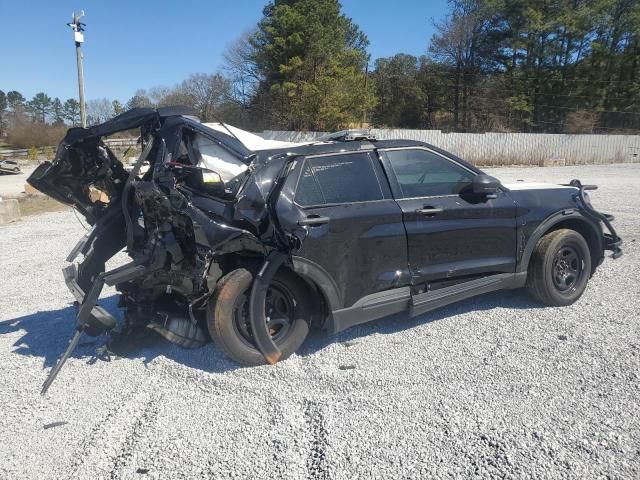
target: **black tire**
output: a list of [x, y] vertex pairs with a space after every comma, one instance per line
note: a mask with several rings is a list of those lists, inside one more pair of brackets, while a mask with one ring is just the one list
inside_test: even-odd
[[553, 306], [565, 306], [573, 303], [580, 298], [584, 291], [591, 274], [591, 257], [588, 245], [584, 238], [577, 231], [566, 229], [560, 229], [547, 234], [539, 240], [533, 253], [529, 266], [527, 278], [527, 288], [532, 297], [544, 305]]
[[[209, 303], [207, 310], [207, 326], [214, 343], [231, 359], [242, 364], [252, 366], [268, 364], [265, 359], [252, 342], [250, 327], [248, 323], [248, 301], [254, 274], [243, 268], [233, 270], [217, 282], [215, 293]], [[301, 280], [290, 271], [282, 270], [277, 272], [269, 288], [267, 299], [267, 309], [278, 310], [282, 313], [280, 318], [272, 327], [272, 336], [282, 353], [281, 360], [286, 359], [299, 348], [307, 337], [311, 315], [309, 292]], [[270, 296], [277, 299], [270, 303]]]

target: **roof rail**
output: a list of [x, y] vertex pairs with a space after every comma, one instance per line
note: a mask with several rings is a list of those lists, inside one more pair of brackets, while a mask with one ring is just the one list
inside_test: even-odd
[[337, 142], [360, 141], [372, 141], [372, 142], [377, 140], [374, 134], [371, 134], [368, 130], [360, 129], [351, 129], [349, 130], [344, 130], [324, 135], [316, 139], [314, 143], [317, 142], [329, 142], [333, 141]]

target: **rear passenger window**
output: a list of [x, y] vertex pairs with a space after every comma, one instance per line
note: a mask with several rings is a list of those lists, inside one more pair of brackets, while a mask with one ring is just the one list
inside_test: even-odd
[[382, 192], [368, 154], [357, 153], [326, 156], [306, 159], [296, 193], [296, 200], [299, 205], [306, 206], [323, 204], [346, 203], [379, 200], [383, 198]]
[[401, 189], [403, 198], [408, 198], [451, 195], [457, 195], [471, 184], [474, 174], [457, 164], [432, 152], [424, 150], [395, 150], [385, 152]]
[[296, 196], [296, 200], [299, 204], [304, 206], [322, 204], [324, 203], [324, 198], [310, 165], [310, 161], [306, 161], [304, 165], [301, 177], [299, 181]]

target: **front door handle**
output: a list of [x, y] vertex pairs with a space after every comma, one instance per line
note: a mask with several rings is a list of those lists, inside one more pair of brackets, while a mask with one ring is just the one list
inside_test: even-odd
[[426, 216], [433, 216], [439, 214], [443, 212], [442, 208], [433, 207], [429, 206], [425, 206], [425, 207], [421, 209], [417, 209], [415, 213]]
[[298, 225], [303, 226], [313, 226], [326, 224], [330, 222], [330, 218], [317, 215], [310, 215], [306, 218], [298, 221]]

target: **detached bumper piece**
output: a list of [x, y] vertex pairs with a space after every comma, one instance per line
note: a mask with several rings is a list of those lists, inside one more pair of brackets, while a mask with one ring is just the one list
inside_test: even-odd
[[104, 280], [101, 274], [95, 282], [90, 292], [87, 296], [78, 283], [77, 278], [77, 268], [75, 264], [71, 264], [63, 269], [63, 274], [67, 285], [74, 296], [79, 307], [76, 319], [77, 328], [67, 348], [50, 372], [41, 389], [41, 395], [45, 395], [61, 369], [77, 345], [83, 333], [87, 333], [94, 335], [113, 329], [116, 324], [116, 319], [112, 316], [101, 307], [96, 305], [97, 300], [104, 284]]
[[603, 233], [603, 245], [605, 250], [608, 250], [613, 252], [611, 256], [614, 260], [620, 257], [624, 254], [621, 248], [622, 243], [622, 239], [617, 233], [612, 224], [615, 216], [599, 212], [593, 208], [590, 202], [586, 197], [585, 192], [589, 190], [595, 190], [599, 187], [595, 185], [583, 185], [579, 180], [575, 179], [570, 182], [570, 185], [579, 189], [579, 197], [581, 201], [581, 205], [586, 214], [603, 223], [610, 233]]
[[[81, 328], [91, 335], [98, 335], [114, 328], [116, 324], [116, 319], [103, 308], [95, 304], [97, 297], [93, 301], [94, 305], [90, 310], [86, 306], [85, 311], [90, 311], [86, 319], [80, 317], [80, 310], [88, 304], [85, 300], [86, 295], [77, 282], [77, 268], [76, 264], [71, 264], [63, 269], [63, 273], [66, 285], [75, 297], [80, 309], [76, 320], [79, 328]], [[97, 293], [98, 297], [102, 287]], [[92, 301], [88, 297], [87, 302]]]
[[[134, 279], [146, 273], [146, 267], [132, 262], [107, 272], [102, 272], [95, 279], [88, 293], [84, 292], [78, 282], [78, 271], [75, 263], [64, 268], [63, 273], [66, 284], [76, 299], [76, 303], [79, 307], [76, 318], [77, 328], [67, 348], [49, 374], [41, 390], [42, 396], [46, 393], [61, 369], [77, 345], [83, 333], [94, 336], [110, 331], [117, 325], [116, 319], [103, 308], [96, 304], [105, 284], [112, 286], [119, 282]], [[88, 235], [75, 247], [69, 257], [72, 261], [86, 243]]]
[[621, 248], [622, 241], [619, 237], [615, 237], [610, 234], [604, 234], [604, 248], [607, 250], [613, 251], [612, 258], [616, 259], [622, 256], [623, 252]]
[[[79, 328], [90, 335], [95, 336], [99, 335], [112, 329], [116, 326], [116, 319], [103, 308], [96, 304], [105, 282], [108, 275], [104, 273], [100, 274], [96, 279], [88, 295], [82, 289], [79, 285], [77, 279], [77, 268], [76, 264], [71, 264], [63, 269], [63, 273], [67, 286], [74, 296], [79, 306], [78, 313], [76, 319]], [[108, 285], [114, 285], [109, 280]]]

